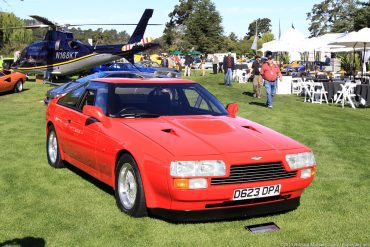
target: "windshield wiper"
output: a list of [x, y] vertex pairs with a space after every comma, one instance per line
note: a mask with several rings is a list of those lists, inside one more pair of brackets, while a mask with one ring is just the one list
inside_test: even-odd
[[159, 114], [145, 113], [130, 113], [128, 114], [122, 114], [117, 116], [117, 117], [128, 118], [157, 118], [161, 116]]

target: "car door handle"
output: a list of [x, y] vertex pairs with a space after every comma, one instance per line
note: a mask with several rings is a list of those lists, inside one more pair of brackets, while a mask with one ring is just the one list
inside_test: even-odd
[[67, 122], [70, 123], [73, 121], [70, 119], [68, 119]]

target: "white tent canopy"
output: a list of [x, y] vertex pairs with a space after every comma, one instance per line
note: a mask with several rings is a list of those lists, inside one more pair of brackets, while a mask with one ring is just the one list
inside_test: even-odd
[[347, 47], [354, 48], [352, 49], [361, 48], [365, 49], [370, 48], [370, 28], [364, 28], [356, 32], [352, 32], [342, 37], [337, 38], [337, 39], [330, 43], [330, 45], [341, 45]]
[[274, 52], [296, 52], [295, 48], [294, 50], [295, 44], [296, 44], [300, 42], [305, 39], [304, 34], [293, 28], [289, 28], [281, 37], [280, 40], [276, 40], [263, 44], [263, 47], [259, 50], [263, 52], [269, 51]]

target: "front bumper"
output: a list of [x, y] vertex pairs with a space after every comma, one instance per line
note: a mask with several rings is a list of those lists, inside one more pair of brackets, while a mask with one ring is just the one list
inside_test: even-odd
[[[282, 200], [273, 202], [247, 206], [237, 207], [222, 208], [203, 210], [171, 210], [160, 208], [148, 208], [149, 214], [156, 217], [173, 222], [203, 222], [219, 220], [241, 219], [246, 218], [254, 217], [256, 216], [273, 214], [290, 211], [295, 209], [299, 206], [300, 202], [300, 196], [292, 199], [287, 199], [281, 198]], [[245, 205], [251, 204], [256, 202], [251, 200], [245, 200]]]

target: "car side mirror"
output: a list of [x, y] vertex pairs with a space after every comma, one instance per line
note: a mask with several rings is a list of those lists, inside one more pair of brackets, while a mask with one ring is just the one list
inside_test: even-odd
[[89, 105], [85, 105], [83, 108], [83, 114], [93, 118], [104, 124], [105, 123], [107, 122], [107, 118], [104, 113], [102, 109], [99, 107]]
[[231, 117], [235, 118], [236, 116], [237, 110], [238, 112], [238, 104], [236, 103], [229, 103], [226, 107], [227, 112], [229, 113]]
[[11, 82], [11, 78], [9, 77], [4, 80], [7, 82]]

